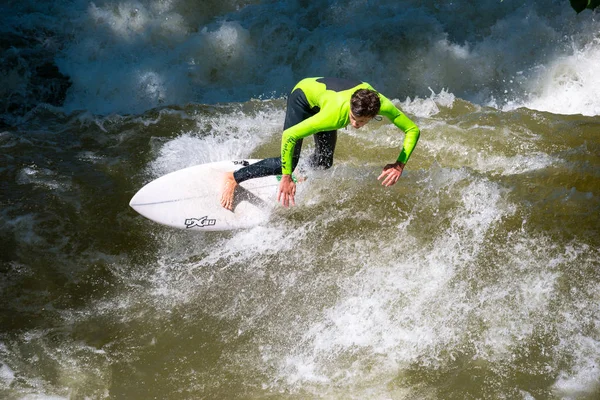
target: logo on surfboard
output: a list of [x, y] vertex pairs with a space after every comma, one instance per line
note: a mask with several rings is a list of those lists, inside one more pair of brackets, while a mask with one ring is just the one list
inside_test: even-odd
[[233, 163], [235, 165], [241, 165], [245, 167], [245, 166], [249, 166], [251, 164], [246, 160], [234, 160]]
[[212, 226], [216, 224], [216, 219], [209, 219], [207, 215], [203, 217], [199, 218], [189, 218], [185, 220], [186, 229], [197, 227], [201, 228], [209, 226]]

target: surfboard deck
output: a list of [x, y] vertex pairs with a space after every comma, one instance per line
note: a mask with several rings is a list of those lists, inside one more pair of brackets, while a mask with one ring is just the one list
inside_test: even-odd
[[221, 231], [252, 227], [266, 221], [277, 202], [276, 198], [279, 181], [276, 176], [271, 176], [249, 180], [241, 183], [236, 190], [233, 211], [225, 209], [220, 205], [220, 200], [225, 172], [231, 172], [259, 161], [258, 159], [244, 159], [242, 160], [223, 161], [198, 165], [173, 172], [155, 179], [144, 186], [134, 195], [129, 204], [133, 209], [143, 216], [158, 223], [180, 229], [199, 231]]

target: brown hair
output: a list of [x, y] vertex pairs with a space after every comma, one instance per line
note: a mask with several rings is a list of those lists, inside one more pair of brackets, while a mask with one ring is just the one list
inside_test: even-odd
[[359, 89], [352, 94], [350, 102], [352, 114], [357, 117], [375, 117], [379, 112], [381, 105], [378, 93], [372, 90], [366, 89]]

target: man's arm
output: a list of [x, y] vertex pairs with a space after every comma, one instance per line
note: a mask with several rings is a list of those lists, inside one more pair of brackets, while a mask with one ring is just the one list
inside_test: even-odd
[[408, 161], [420, 137], [420, 131], [416, 124], [411, 120], [388, 99], [384, 96], [380, 94], [381, 105], [380, 114], [387, 117], [394, 125], [405, 133], [405, 136], [402, 149], [397, 159], [397, 162], [405, 165]]
[[295, 146], [297, 141], [304, 138], [319, 132], [337, 129], [336, 127], [331, 128], [331, 123], [325, 118], [322, 111], [313, 116], [287, 129], [283, 132], [281, 146], [281, 152], [282, 174], [291, 176], [293, 168], [292, 162]]
[[400, 113], [392, 122], [393, 122], [395, 126], [404, 131], [405, 135], [402, 149], [396, 161], [403, 164], [406, 164], [416, 145], [419, 139], [420, 135], [420, 130], [415, 123], [408, 118], [404, 113]]
[[390, 119], [393, 124], [404, 132], [405, 136], [402, 149], [395, 163], [386, 165], [377, 180], [381, 180], [383, 177], [382, 185], [387, 186], [391, 186], [395, 184], [401, 176], [404, 168], [417, 143], [420, 136], [420, 131], [416, 124], [411, 120], [388, 99], [384, 96], [380, 94], [381, 105], [380, 114], [385, 116]]
[[279, 187], [277, 197], [278, 202], [281, 202], [284, 207], [295, 206], [295, 198], [296, 186], [291, 175], [293, 171], [293, 155], [297, 141], [318, 132], [327, 130], [322, 127], [323, 123], [318, 113], [312, 117], [305, 120], [285, 130], [282, 135], [281, 154], [282, 178]]

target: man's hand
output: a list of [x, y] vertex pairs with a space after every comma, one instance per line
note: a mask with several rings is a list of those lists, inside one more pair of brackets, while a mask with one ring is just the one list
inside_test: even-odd
[[377, 179], [380, 180], [383, 178], [382, 185], [387, 186], [391, 186], [395, 184], [398, 180], [402, 174], [405, 164], [399, 163], [401, 162], [397, 162], [392, 164], [387, 164], [383, 169], [383, 171]]
[[278, 191], [277, 200], [279, 202], [281, 202], [284, 207], [295, 206], [294, 198], [296, 191], [296, 185], [293, 180], [291, 175], [282, 175], [282, 179], [281, 179]]

